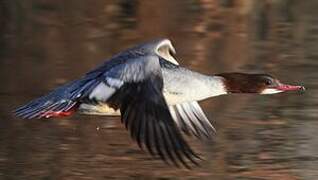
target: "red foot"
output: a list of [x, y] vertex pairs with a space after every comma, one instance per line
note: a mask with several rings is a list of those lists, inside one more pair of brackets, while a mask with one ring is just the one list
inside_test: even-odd
[[43, 115], [43, 116], [47, 118], [52, 117], [62, 117], [71, 115], [73, 112], [68, 112], [70, 111], [66, 112], [48, 112]]
[[56, 112], [52, 111], [46, 112], [45, 111], [41, 117], [49, 118], [52, 117], [63, 117], [72, 115], [76, 110], [77, 108], [77, 106], [75, 106], [69, 110], [65, 112], [64, 111]]

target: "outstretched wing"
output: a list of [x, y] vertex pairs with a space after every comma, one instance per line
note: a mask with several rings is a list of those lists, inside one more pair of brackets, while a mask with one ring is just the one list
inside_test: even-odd
[[80, 103], [80, 99], [93, 89], [99, 83], [97, 79], [91, 78], [82, 78], [84, 79], [77, 80], [69, 83], [54, 90], [47, 95], [38, 98], [16, 109], [15, 112], [16, 116], [27, 119], [38, 118], [45, 118], [62, 116], [66, 116], [72, 114], [78, 107]]
[[[163, 56], [172, 62], [178, 64], [170, 54], [170, 49], [175, 53], [174, 47], [168, 39], [162, 39], [143, 44], [133, 47], [114, 56], [111, 59], [95, 69], [89, 72], [83, 77], [56, 89], [47, 95], [36, 99], [15, 110], [15, 114], [20, 117], [29, 119], [34, 118], [47, 118], [57, 116], [64, 116], [69, 115], [76, 111], [81, 104], [84, 104], [82, 100], [91, 100], [104, 101], [110, 97], [115, 91], [115, 89], [111, 87], [113, 82], [112, 79], [101, 79], [103, 73], [109, 70], [114, 73], [114, 70], [111, 70], [128, 62], [132, 59], [143, 56], [148, 52], [154, 53], [159, 56]], [[128, 70], [133, 68], [125, 68]], [[132, 74], [128, 72], [127, 74]]]
[[133, 58], [137, 57], [141, 55], [138, 51], [129, 51], [129, 50], [118, 54], [97, 68], [87, 73], [86, 75], [79, 79], [71, 82], [55, 89], [47, 95], [38, 98], [16, 109], [15, 112], [16, 116], [27, 119], [38, 118], [48, 118], [53, 117], [66, 116], [71, 114], [77, 110], [80, 105], [86, 102], [90, 103], [98, 101], [104, 101], [108, 99], [115, 91], [109, 84], [115, 85], [111, 78], [105, 78], [103, 73], [121, 64], [125, 64], [129, 60]]
[[120, 109], [122, 121], [130, 132], [132, 138], [137, 141], [138, 145], [142, 148], [145, 146], [152, 155], [157, 155], [164, 160], [173, 162], [175, 165], [179, 166], [180, 162], [185, 166], [189, 168], [187, 160], [197, 165], [196, 158], [199, 158], [192, 150], [183, 138], [170, 113], [162, 92], [163, 86], [163, 80], [158, 58], [157, 56], [144, 56], [140, 58], [133, 59], [126, 63], [117, 66], [104, 74], [106, 79], [111, 78], [114, 83], [121, 86], [110, 86], [116, 88], [116, 92], [106, 102], [112, 106]]

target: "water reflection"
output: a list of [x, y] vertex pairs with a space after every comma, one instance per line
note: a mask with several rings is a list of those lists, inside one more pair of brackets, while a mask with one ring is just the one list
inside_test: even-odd
[[[318, 111], [317, 95], [318, 87], [317, 83], [318, 31], [317, 11], [318, 3], [313, 0], [302, 2], [291, 0], [270, 1], [266, 0], [230, 0], [170, 1], [166, 0], [142, 1], [91, 1], [87, 2], [38, 0], [20, 1], [13, 0], [0, 2], [0, 75], [2, 85], [0, 89], [1, 102], [0, 107], [0, 179], [151, 179], [315, 179], [318, 175], [318, 142], [316, 135]], [[218, 130], [218, 134], [213, 143], [206, 142], [202, 144], [193, 139], [188, 139], [207, 159], [200, 167], [190, 171], [169, 167], [139, 150], [129, 137], [117, 118], [109, 117], [96, 117], [77, 115], [67, 119], [31, 120], [26, 121], [13, 117], [10, 112], [15, 107], [33, 98], [43, 94], [55, 87], [77, 77], [101, 63], [103, 59], [133, 44], [158, 37], [169, 37], [176, 46], [181, 64], [195, 70], [209, 74], [227, 71], [268, 72], [287, 82], [294, 83], [301, 83], [308, 88], [306, 94], [289, 93], [270, 96], [233, 95], [220, 97], [202, 103], [209, 118], [213, 119]]]

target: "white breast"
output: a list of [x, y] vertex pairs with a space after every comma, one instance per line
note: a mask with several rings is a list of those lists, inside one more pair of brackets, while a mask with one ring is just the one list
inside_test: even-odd
[[217, 96], [227, 93], [226, 92], [223, 82], [222, 77], [214, 76], [208, 76], [193, 72], [187, 72], [183, 73], [177, 72], [173, 72], [169, 71], [163, 71], [164, 85], [164, 95], [168, 105], [172, 105], [179, 104], [186, 102], [197, 101], [203, 100], [210, 97]]

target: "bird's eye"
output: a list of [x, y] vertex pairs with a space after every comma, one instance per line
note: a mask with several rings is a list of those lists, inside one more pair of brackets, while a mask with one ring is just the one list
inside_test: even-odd
[[267, 79], [266, 81], [265, 79], [265, 84], [268, 85], [272, 85], [273, 83], [273, 81], [269, 79]]

